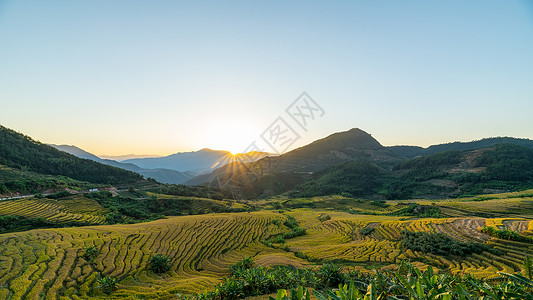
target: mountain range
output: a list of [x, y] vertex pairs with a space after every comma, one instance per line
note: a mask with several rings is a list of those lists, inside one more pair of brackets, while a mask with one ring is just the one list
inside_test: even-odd
[[[78, 157], [95, 161], [100, 163], [135, 172], [142, 175], [146, 178], [152, 178], [161, 183], [174, 184], [181, 184], [202, 173], [205, 173], [231, 162], [237, 158], [228, 151], [214, 150], [205, 148], [198, 151], [178, 153], [163, 157], [131, 159], [125, 160], [121, 162], [109, 159], [103, 159], [78, 147], [70, 145], [58, 145], [50, 144], [50, 146]], [[264, 152], [250, 152], [245, 154], [239, 154], [239, 159], [246, 159], [246, 161], [253, 161], [264, 157], [271, 154]]]
[[144, 169], [134, 164], [121, 162], [109, 159], [103, 159], [80, 148], [70, 145], [58, 145], [50, 144], [50, 146], [62, 151], [69, 153], [78, 157], [95, 161], [100, 163], [135, 172], [142, 175], [146, 178], [152, 178], [161, 183], [176, 184], [180, 184], [195, 176], [197, 174], [191, 173], [184, 173], [177, 171], [163, 168], [151, 169]]
[[[200, 174], [212, 171], [213, 170], [235, 160], [235, 155], [228, 151], [220, 150], [213, 150], [206, 148], [192, 152], [182, 152], [163, 157], [140, 158], [124, 160], [122, 163], [131, 163], [145, 169], [165, 168], [183, 172], [187, 171]], [[272, 154], [265, 152], [254, 152], [256, 151], [242, 154], [238, 154], [240, 159], [248, 161], [254, 161], [262, 158], [266, 156], [271, 156]]]
[[[418, 194], [426, 196], [431, 193], [430, 188], [417, 183], [422, 180], [440, 179], [449, 181], [433, 181], [436, 195], [443, 197], [467, 194], [481, 188], [479, 184], [471, 183], [477, 187], [459, 188], [457, 182], [450, 182], [452, 176], [442, 176], [431, 172], [431, 165], [445, 174], [453, 173], [453, 168], [448, 170], [441, 164], [439, 153], [455, 152], [456, 158], [453, 162], [457, 164], [455, 170], [462, 170], [461, 166], [469, 163], [471, 167], [476, 166], [483, 170], [491, 168], [495, 163], [482, 165], [473, 160], [468, 152], [478, 149], [486, 149], [476, 154], [480, 156], [492, 147], [501, 144], [514, 144], [517, 155], [527, 156], [523, 164], [514, 164], [516, 168], [528, 168], [530, 161], [529, 153], [533, 148], [533, 141], [506, 137], [485, 139], [471, 142], [457, 142], [427, 147], [403, 146], [384, 147], [369, 134], [356, 128], [347, 131], [335, 133], [325, 138], [276, 157], [266, 157], [255, 162], [245, 164], [236, 162], [217, 169], [210, 173], [198, 176], [187, 181], [188, 184], [200, 184], [232, 191], [235, 198], [255, 198], [289, 192], [295, 196], [307, 196], [346, 192], [358, 196], [381, 198], [393, 198]], [[475, 179], [498, 191], [498, 183], [483, 181], [495, 174], [478, 173], [488, 177], [478, 178], [474, 174], [470, 177], [471, 169], [464, 172], [456, 171], [457, 178], [464, 180], [463, 175], [468, 176], [471, 181]], [[420, 161], [418, 157], [429, 157], [420, 164], [427, 167], [401, 169], [398, 165], [410, 161]], [[520, 186], [516, 185], [501, 184], [500, 190]], [[444, 191], [441, 187], [447, 184], [457, 188]], [[506, 148], [497, 148], [499, 152], [512, 151]], [[408, 172], [416, 173], [416, 176], [406, 176]], [[506, 161], [514, 159], [504, 155]], [[316, 184], [324, 184], [317, 189]], [[526, 176], [525, 181], [533, 180]], [[417, 184], [411, 182], [414, 177]], [[359, 189], [367, 189], [364, 193]]]
[[292, 197], [303, 197], [338, 194], [375, 199], [404, 199], [414, 197], [453, 197], [490, 192], [509, 191], [533, 187], [533, 140], [505, 137], [490, 138], [469, 142], [457, 142], [426, 147], [400, 146], [385, 147], [365, 131], [356, 128], [333, 134], [279, 156], [253, 152], [234, 156], [227, 151], [204, 149], [194, 152], [178, 153], [165, 157], [133, 159], [120, 162], [101, 158], [77, 147], [65, 145], [46, 145], [14, 131], [0, 126], [0, 189], [11, 191], [17, 190], [30, 191], [45, 190], [54, 184], [54, 178], [39, 175], [56, 176], [61, 185], [78, 187], [85, 186], [84, 182], [99, 184], [128, 184], [143, 181], [143, 176], [164, 183], [183, 183], [189, 185], [201, 185], [221, 190], [235, 198], [254, 198], [283, 194]]

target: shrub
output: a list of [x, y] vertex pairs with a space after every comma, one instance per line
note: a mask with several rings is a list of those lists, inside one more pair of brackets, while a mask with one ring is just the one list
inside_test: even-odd
[[169, 257], [161, 254], [157, 254], [153, 256], [152, 256], [149, 261], [152, 271], [156, 273], [163, 273], [168, 271], [171, 269], [172, 265]]
[[326, 214], [322, 214], [324, 215], [319, 216], [318, 220], [322, 222], [326, 221], [331, 219], [331, 216]]
[[366, 227], [359, 230], [359, 231], [361, 234], [366, 236], [372, 233], [375, 229], [376, 228], [368, 226]]
[[344, 277], [342, 271], [342, 267], [338, 265], [332, 264], [325, 264], [318, 270], [318, 274], [319, 282], [318, 286], [325, 286], [323, 287], [332, 286], [337, 286], [343, 282]]
[[252, 257], [244, 257], [244, 258], [235, 264], [230, 267], [230, 272], [231, 270], [232, 275], [234, 275], [240, 270], [245, 270], [250, 269], [253, 267], [254, 263], [254, 261]]
[[113, 292], [113, 291], [117, 289], [117, 281], [119, 281], [115, 278], [106, 276], [101, 278], [96, 281], [100, 284], [97, 288], [101, 289], [104, 293], [109, 294]]
[[456, 255], [460, 256], [467, 255], [474, 253], [481, 253], [485, 251], [489, 251], [494, 252], [494, 250], [486, 245], [474, 242], [463, 242], [455, 240], [443, 234], [432, 234], [424, 232], [420, 232], [402, 231], [400, 240], [402, 247], [408, 248], [415, 251], [419, 251], [439, 255]]
[[47, 195], [46, 197], [50, 199], [57, 199], [69, 196], [71, 195], [69, 191], [64, 190], [54, 194]]
[[481, 227], [480, 231], [489, 235], [495, 237], [506, 240], [529, 243], [533, 242], [533, 240], [529, 237], [523, 236], [518, 233], [518, 232], [505, 229], [504, 230], [500, 230], [494, 227], [490, 226], [486, 226], [482, 228]]
[[99, 250], [94, 246], [87, 246], [85, 250], [85, 252], [83, 256], [84, 259], [92, 263], [99, 253]]

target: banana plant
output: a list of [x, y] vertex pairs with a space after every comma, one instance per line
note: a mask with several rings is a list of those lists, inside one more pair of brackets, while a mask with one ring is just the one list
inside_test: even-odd
[[418, 269], [414, 267], [414, 274], [410, 274], [410, 276], [404, 276], [398, 273], [394, 274], [399, 282], [401, 287], [411, 299], [438, 300], [445, 300], [452, 299], [452, 292], [448, 290], [451, 282], [446, 275], [439, 276], [434, 273], [432, 268], [428, 265], [427, 271], [423, 273]]
[[276, 298], [270, 297], [269, 296], [269, 300], [310, 300], [311, 295], [308, 290], [300, 286], [296, 289], [291, 289], [289, 293], [288, 291], [284, 289], [278, 290]]
[[372, 284], [368, 285], [366, 293], [364, 296], [356, 286], [354, 281], [351, 281], [349, 285], [345, 284], [344, 285], [340, 284], [338, 290], [332, 291], [326, 291], [325, 294], [315, 290], [314, 295], [317, 299], [322, 300], [381, 300], [386, 298], [378, 296]]

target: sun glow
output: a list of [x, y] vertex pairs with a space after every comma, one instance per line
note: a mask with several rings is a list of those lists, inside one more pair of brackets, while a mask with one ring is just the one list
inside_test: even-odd
[[252, 129], [244, 124], [230, 121], [223, 121], [219, 122], [212, 122], [213, 125], [206, 128], [203, 140], [208, 141], [209, 148], [216, 150], [224, 150], [229, 151], [234, 155], [238, 153], [242, 153], [253, 142], [254, 134]]

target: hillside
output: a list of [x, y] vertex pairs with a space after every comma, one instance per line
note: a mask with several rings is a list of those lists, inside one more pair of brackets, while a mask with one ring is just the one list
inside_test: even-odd
[[527, 189], [533, 187], [533, 149], [512, 144], [499, 144], [492, 147], [466, 151], [451, 151], [434, 154], [402, 162], [394, 167], [394, 173], [397, 177], [386, 186], [388, 198], [403, 199], [414, 197], [425, 197], [464, 196], [495, 192], [514, 191]]
[[59, 175], [69, 177], [77, 180], [105, 184], [132, 183], [143, 180], [142, 176], [133, 172], [101, 164], [92, 160], [82, 159], [31, 139], [31, 138], [4, 127], [0, 125], [0, 164], [19, 169], [32, 171], [36, 173], [51, 175]]
[[467, 142], [456, 142], [434, 145], [432, 145], [426, 148], [415, 146], [394, 146], [386, 147], [394, 154], [401, 157], [411, 158], [433, 154], [446, 151], [465, 151], [491, 147], [497, 144], [501, 144], [505, 143], [518, 145], [530, 148], [533, 148], [533, 140], [508, 137], [495, 137], [491, 138], [487, 138], [475, 141]]
[[50, 146], [78, 157], [88, 159], [107, 165], [131, 171], [142, 175], [146, 178], [152, 178], [161, 183], [172, 184], [181, 184], [193, 177], [195, 173], [191, 174], [188, 172], [178, 172], [178, 171], [165, 168], [149, 169], [144, 169], [132, 163], [119, 162], [111, 159], [103, 159], [97, 156], [75, 146], [69, 145], [58, 145], [50, 144]]
[[533, 187], [533, 149], [512, 144], [499, 144], [492, 147], [466, 151], [452, 151], [442, 152], [399, 162], [390, 170], [383, 169], [374, 164], [365, 162], [343, 163], [318, 172], [313, 174], [310, 180], [297, 187], [288, 194], [294, 197], [305, 197], [336, 194], [345, 194], [357, 197], [380, 199], [440, 198], [451, 197], [470, 196], [487, 193], [524, 190]]
[[17, 193], [26, 194], [33, 194], [45, 192], [53, 192], [66, 189], [79, 190], [77, 189], [86, 190], [102, 186], [101, 184], [97, 184], [75, 180], [68, 177], [55, 175], [45, 175], [29, 171], [27, 171], [0, 165], [0, 198], [12, 196]]

